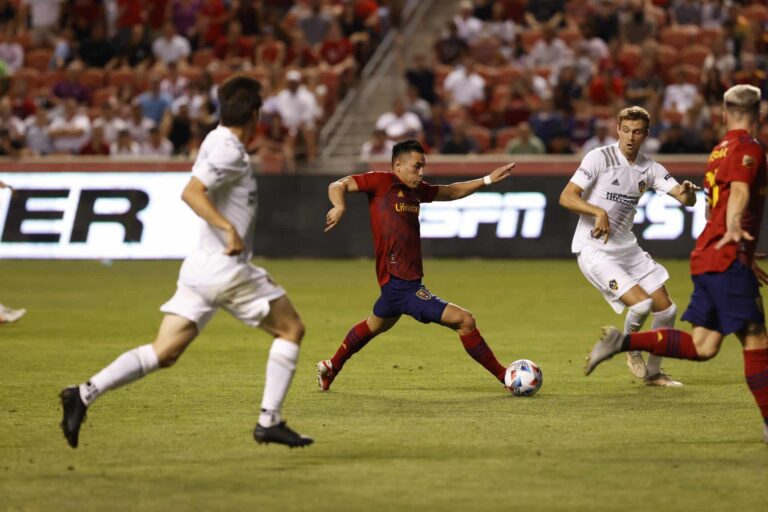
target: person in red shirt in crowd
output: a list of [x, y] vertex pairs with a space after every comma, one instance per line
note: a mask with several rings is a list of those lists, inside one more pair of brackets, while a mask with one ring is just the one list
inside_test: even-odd
[[765, 147], [754, 138], [759, 123], [761, 94], [759, 89], [750, 85], [735, 85], [723, 95], [723, 118], [728, 131], [709, 156], [705, 181], [709, 217], [691, 255], [691, 271], [694, 288], [689, 305], [682, 319], [693, 324], [692, 333], [669, 328], [626, 335], [614, 327], [605, 328], [603, 336], [588, 355], [585, 372], [588, 376], [598, 364], [620, 352], [640, 350], [661, 356], [698, 361], [709, 360], [717, 355], [727, 334], [735, 333], [743, 347], [744, 367], [747, 384], [755, 398], [764, 421], [763, 441], [768, 444], [768, 338], [759, 286], [768, 283], [768, 275], [755, 264], [755, 251], [764, 210], [768, 172]]
[[339, 23], [334, 21], [330, 26], [326, 36], [323, 41], [320, 48], [319, 54], [321, 62], [320, 64], [321, 68], [332, 70], [335, 74], [339, 76], [339, 82], [342, 87], [349, 87], [354, 79], [354, 72], [356, 65], [354, 55], [354, 49], [350, 40], [343, 36]]
[[214, 49], [214, 53], [218, 59], [223, 60], [235, 70], [245, 61], [249, 61], [253, 51], [253, 45], [251, 41], [242, 35], [242, 27], [239, 21], [233, 20], [229, 22], [226, 35], [220, 37], [217, 41]]
[[292, 35], [290, 46], [285, 50], [285, 54], [283, 62], [284, 67], [296, 68], [300, 68], [306, 73], [309, 68], [316, 68], [319, 64], [319, 59], [315, 51], [306, 43], [306, 39], [302, 31], [298, 31]]
[[133, 26], [143, 24], [146, 17], [145, 0], [117, 0], [117, 7], [118, 11], [117, 16], [116, 25], [118, 33], [118, 47], [121, 48], [126, 44], [130, 37]]
[[198, 20], [199, 32], [202, 38], [201, 43], [206, 46], [213, 46], [219, 38], [223, 36], [226, 25], [230, 18], [230, 12], [226, 9], [222, 0], [204, 0], [198, 12]]
[[103, 127], [101, 124], [93, 123], [91, 131], [91, 139], [83, 146], [82, 146], [79, 152], [80, 155], [110, 155], [110, 144], [105, 140]]
[[344, 215], [346, 206], [345, 197], [347, 193], [360, 192], [367, 194], [376, 256], [376, 272], [382, 294], [373, 306], [373, 314], [353, 327], [348, 333], [334, 356], [317, 364], [319, 385], [322, 391], [327, 391], [347, 360], [376, 336], [392, 328], [404, 313], [423, 323], [436, 323], [456, 331], [467, 353], [503, 384], [505, 367], [500, 364], [478, 330], [473, 316], [469, 311], [441, 299], [431, 293], [422, 282], [423, 277], [419, 218], [420, 204], [435, 201], [450, 201], [468, 196], [487, 186], [505, 179], [511, 174], [514, 163], [499, 167], [483, 178], [445, 185], [431, 185], [422, 180], [426, 162], [422, 146], [416, 140], [407, 140], [395, 145], [392, 151], [392, 172], [371, 172], [348, 176], [330, 184], [329, 198], [333, 206], [326, 216], [326, 232], [334, 228]]
[[600, 72], [592, 78], [589, 84], [588, 89], [589, 98], [593, 105], [610, 106], [615, 102], [623, 98], [624, 84], [622, 78], [616, 75], [613, 64], [608, 60], [603, 60], [600, 65]]
[[284, 61], [286, 49], [284, 43], [275, 37], [273, 26], [265, 26], [263, 30], [261, 42], [255, 50], [255, 62], [257, 66], [263, 66], [272, 69], [276, 74], [279, 70], [283, 61]]

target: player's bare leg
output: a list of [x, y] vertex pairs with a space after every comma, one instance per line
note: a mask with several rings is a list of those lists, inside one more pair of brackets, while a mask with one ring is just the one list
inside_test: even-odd
[[281, 408], [294, 374], [299, 354], [299, 347], [305, 332], [305, 327], [289, 298], [285, 295], [270, 302], [270, 312], [260, 323], [260, 327], [274, 337], [267, 364], [264, 390], [259, 419], [253, 434], [257, 443], [275, 443], [287, 445], [291, 448], [312, 445], [313, 439], [299, 434], [288, 427], [281, 414]]
[[743, 347], [744, 365], [744, 371], [747, 384], [756, 401], [764, 422], [763, 429], [763, 441], [768, 444], [768, 335], [764, 324], [749, 324], [744, 330], [736, 333]]
[[331, 384], [349, 358], [363, 348], [370, 340], [392, 328], [398, 321], [400, 317], [381, 318], [375, 315], [371, 316], [352, 327], [332, 358], [317, 362], [317, 371], [318, 385], [322, 391], [328, 391]]
[[476, 322], [472, 314], [468, 311], [454, 304], [450, 303], [444, 309], [441, 320], [441, 324], [452, 329], [457, 332], [466, 351], [471, 357], [499, 380], [503, 385], [504, 379], [505, 367], [499, 363], [491, 349], [487, 344], [478, 330], [476, 326]]
[[78, 446], [80, 426], [86, 417], [87, 408], [93, 401], [107, 391], [137, 380], [160, 368], [172, 366], [198, 334], [196, 323], [175, 315], [166, 315], [163, 319], [154, 343], [141, 346], [124, 353], [85, 383], [65, 388], [60, 394], [63, 410], [63, 417], [61, 427], [70, 446], [74, 448]]

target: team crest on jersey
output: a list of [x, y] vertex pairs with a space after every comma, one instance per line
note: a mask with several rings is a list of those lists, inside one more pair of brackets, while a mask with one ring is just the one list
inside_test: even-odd
[[420, 299], [427, 301], [431, 299], [433, 297], [431, 293], [425, 288], [421, 288], [416, 292], [416, 296]]
[[744, 155], [742, 161], [742, 165], [746, 167], [750, 167], [754, 165], [755, 161], [753, 157], [749, 155]]
[[641, 194], [646, 191], [647, 186], [646, 182], [643, 180], [641, 180], [638, 184], [639, 191]]
[[611, 279], [608, 284], [610, 289], [614, 291], [616, 291], [618, 288], [618, 284], [616, 280], [615, 279]]

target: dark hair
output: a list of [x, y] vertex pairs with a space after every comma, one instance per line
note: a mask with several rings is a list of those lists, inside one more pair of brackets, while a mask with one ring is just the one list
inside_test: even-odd
[[256, 79], [243, 75], [236, 75], [227, 79], [219, 86], [217, 94], [220, 106], [220, 114], [222, 126], [242, 126], [248, 123], [254, 113], [261, 107], [260, 84]]
[[392, 163], [393, 167], [397, 158], [402, 154], [406, 153], [417, 152], [423, 154], [425, 153], [424, 149], [418, 141], [411, 139], [397, 143], [392, 150]]

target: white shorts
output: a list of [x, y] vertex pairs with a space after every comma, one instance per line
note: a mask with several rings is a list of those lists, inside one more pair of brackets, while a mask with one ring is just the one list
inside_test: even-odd
[[247, 325], [255, 328], [270, 312], [270, 302], [286, 294], [285, 290], [273, 282], [265, 269], [249, 264], [243, 264], [232, 281], [213, 285], [188, 285], [179, 280], [177, 290], [171, 299], [161, 306], [160, 310], [165, 313], [178, 315], [195, 323], [200, 331], [212, 317], [218, 308], [222, 308]]
[[621, 314], [625, 306], [620, 297], [634, 287], [638, 285], [649, 294], [662, 287], [669, 278], [667, 270], [661, 265], [654, 261], [650, 255], [638, 246], [632, 247], [626, 251], [615, 254], [609, 254], [590, 246], [585, 246], [577, 256], [578, 265], [584, 275], [591, 284], [600, 291], [605, 299], [612, 307], [617, 314]]

